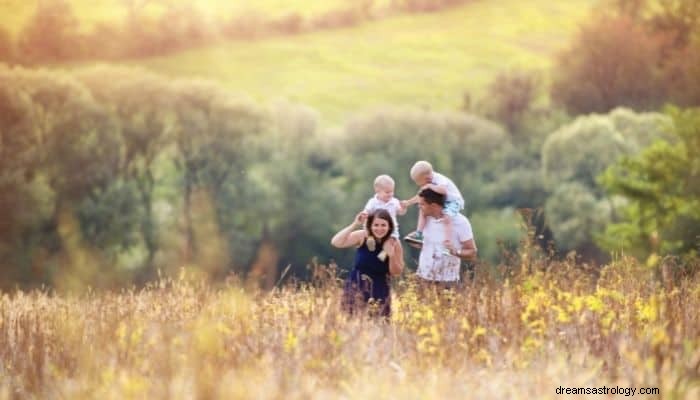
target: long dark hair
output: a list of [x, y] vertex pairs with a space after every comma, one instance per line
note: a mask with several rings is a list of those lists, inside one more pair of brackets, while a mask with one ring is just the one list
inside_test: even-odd
[[[378, 245], [381, 247], [386, 240], [391, 236], [395, 229], [394, 223], [393, 219], [387, 210], [383, 209], [378, 209], [369, 215], [366, 221], [366, 225], [367, 237], [372, 237], [376, 240]], [[379, 218], [387, 221], [389, 226], [387, 233], [383, 238], [377, 238], [372, 235], [371, 227], [375, 218]]]

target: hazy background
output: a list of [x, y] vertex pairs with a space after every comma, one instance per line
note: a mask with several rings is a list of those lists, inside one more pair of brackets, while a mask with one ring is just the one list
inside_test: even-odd
[[[111, 287], [142, 283], [184, 267], [219, 280], [232, 273], [269, 288], [288, 265], [293, 275], [308, 278], [309, 266], [336, 260], [341, 267], [350, 266], [352, 252], [331, 249], [331, 234], [347, 224], [372, 194], [373, 177], [386, 172], [396, 178], [398, 198], [407, 199], [418, 190], [407, 175], [413, 162], [425, 158], [461, 188], [467, 204], [465, 212], [474, 226], [482, 263], [494, 266], [516, 256], [520, 243], [530, 243], [557, 257], [576, 254], [584, 262], [600, 264], [615, 254], [633, 255], [652, 265], [668, 253], [688, 258], [697, 254], [700, 230], [700, 112], [700, 6], [695, 0], [526, 1], [506, 0], [358, 0], [232, 2], [168, 0], [36, 1], [0, 0], [0, 231], [0, 286]], [[415, 228], [416, 208], [399, 220], [404, 234]], [[415, 253], [407, 252], [408, 267], [415, 267]]]

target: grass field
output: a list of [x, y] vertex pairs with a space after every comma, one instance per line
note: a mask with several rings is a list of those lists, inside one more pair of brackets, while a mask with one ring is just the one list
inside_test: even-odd
[[455, 109], [460, 107], [465, 90], [477, 97], [498, 72], [519, 69], [545, 71], [550, 66], [553, 54], [565, 45], [577, 26], [588, 14], [595, 1], [579, 0], [563, 2], [502, 0], [498, 1], [477, 1], [458, 8], [437, 13], [399, 16], [350, 28], [248, 42], [231, 42], [158, 58], [138, 60], [133, 63], [160, 73], [175, 76], [194, 76], [216, 80], [232, 90], [243, 92], [263, 102], [281, 99], [304, 103], [318, 109], [326, 122], [338, 123], [360, 110], [386, 104], [412, 106], [435, 109]]
[[[700, 273], [686, 274], [681, 271], [698, 271], [698, 265], [684, 267], [669, 260], [652, 269], [629, 260], [619, 260], [597, 272], [571, 262], [546, 264], [522, 259], [507, 283], [492, 280], [487, 272], [477, 270], [475, 279], [447, 294], [421, 286], [407, 275], [395, 282], [390, 324], [364, 317], [348, 318], [340, 309], [340, 288], [332, 273], [328, 279], [300, 288], [291, 285], [271, 292], [245, 291], [234, 281], [215, 288], [191, 279], [184, 273], [175, 279], [165, 279], [143, 290], [60, 295], [40, 291], [3, 294], [0, 298], [0, 399], [24, 398], [117, 399], [249, 399], [467, 399], [626, 399], [624, 394], [569, 395], [556, 393], [557, 387], [601, 390], [615, 388], [635, 391], [635, 398], [687, 400], [700, 399]], [[658, 394], [641, 394], [643, 388]]]
[[[235, 91], [242, 92], [264, 103], [280, 99], [307, 104], [319, 110], [324, 123], [339, 124], [358, 111], [383, 105], [408, 106], [433, 109], [458, 109], [462, 104], [465, 92], [469, 92], [472, 100], [484, 94], [484, 88], [501, 71], [523, 69], [543, 72], [545, 82], [553, 54], [564, 46], [598, 0], [572, 0], [564, 2], [503, 0], [475, 0], [459, 7], [433, 13], [407, 14], [366, 22], [354, 27], [248, 41], [234, 40], [159, 57], [134, 60], [127, 62], [170, 76], [212, 79]], [[322, 1], [296, 1], [266, 0], [253, 3], [201, 0], [190, 2], [207, 14], [219, 17], [254, 14], [272, 17], [296, 12], [306, 16], [319, 15], [347, 4], [344, 0]], [[127, 12], [119, 0], [107, 0], [95, 3], [84, 0], [70, 0], [84, 31], [97, 22], [122, 20]], [[1, 25], [15, 33], [33, 12], [35, 2], [0, 1]], [[146, 2], [154, 15], [159, 12], [158, 2]], [[376, 2], [378, 8], [387, 1]]]
[[[223, 18], [246, 14], [258, 14], [275, 17], [296, 13], [302, 16], [313, 16], [348, 4], [347, 0], [258, 0], [254, 2], [245, 1], [197, 0], [179, 0], [143, 1], [136, 0], [134, 4], [144, 4], [142, 10], [146, 15], [159, 16], [168, 5], [188, 5], [192, 6], [206, 16], [211, 17]], [[79, 21], [83, 30], [88, 31], [96, 24], [102, 22], [119, 22], [127, 15], [126, 0], [67, 0]], [[17, 33], [36, 10], [36, 6], [39, 0], [0, 0], [0, 26], [6, 29], [13, 34]], [[380, 5], [388, 0], [375, 2]]]

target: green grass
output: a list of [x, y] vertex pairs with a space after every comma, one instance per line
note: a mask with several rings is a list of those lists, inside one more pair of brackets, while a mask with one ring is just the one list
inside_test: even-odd
[[[405, 105], [439, 110], [460, 108], [465, 91], [474, 99], [483, 95], [485, 88], [499, 72], [516, 69], [547, 71], [554, 53], [565, 45], [597, 0], [571, 0], [564, 2], [551, 2], [544, 0], [475, 0], [460, 7], [436, 13], [398, 16], [365, 23], [356, 27], [249, 41], [231, 41], [169, 55], [127, 62], [173, 77], [201, 77], [217, 81], [231, 90], [245, 93], [263, 103], [281, 99], [307, 104], [319, 110], [325, 124], [339, 124], [360, 110], [383, 105]], [[223, 16], [250, 13], [271, 16], [278, 16], [296, 12], [307, 16], [342, 7], [346, 0], [313, 1], [293, 0], [263, 0], [255, 2], [223, 2], [212, 0], [191, 0], [202, 11]], [[95, 3], [84, 0], [70, 0], [84, 29], [101, 20], [123, 18], [125, 12], [118, 0], [105, 0]], [[35, 5], [17, 0], [0, 1], [3, 26], [17, 25], [32, 13]], [[380, 6], [389, 0], [378, 0]]]
[[406, 105], [434, 109], [455, 109], [460, 106], [465, 90], [478, 96], [498, 72], [515, 69], [546, 70], [550, 65], [553, 53], [564, 46], [595, 2], [591, 0], [572, 0], [565, 2], [500, 0], [496, 1], [477, 1], [458, 8], [437, 13], [401, 16], [364, 24], [351, 28], [247, 42], [235, 41], [163, 57], [139, 60], [132, 63], [160, 73], [176, 77], [202, 77], [218, 81], [230, 89], [245, 93], [262, 102], [267, 102], [279, 98], [307, 104], [319, 110], [326, 123], [338, 124], [359, 110], [380, 105]]

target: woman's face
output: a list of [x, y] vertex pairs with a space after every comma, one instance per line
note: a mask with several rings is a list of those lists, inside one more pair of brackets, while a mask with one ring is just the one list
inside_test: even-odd
[[370, 228], [372, 233], [375, 238], [382, 239], [387, 235], [390, 228], [389, 222], [387, 220], [377, 217], [375, 217]]

